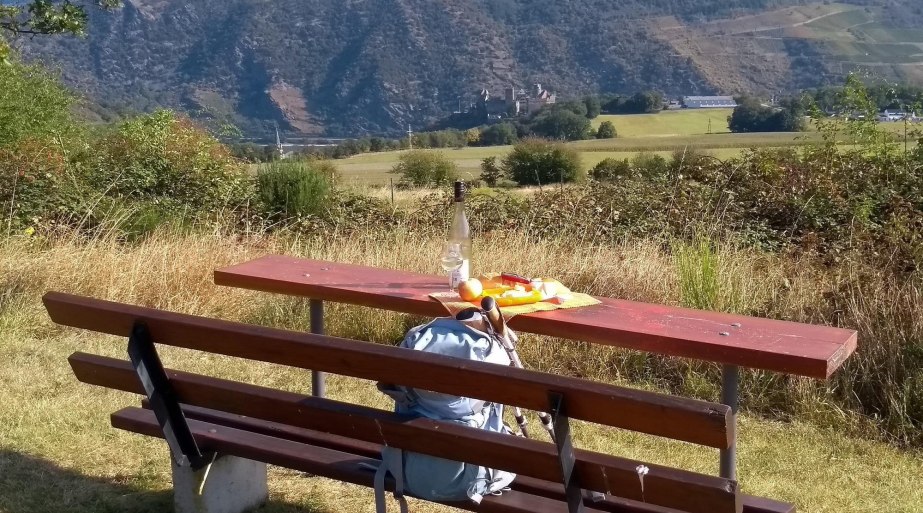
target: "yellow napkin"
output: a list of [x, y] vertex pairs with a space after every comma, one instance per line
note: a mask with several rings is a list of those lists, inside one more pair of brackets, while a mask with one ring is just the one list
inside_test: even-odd
[[[537, 312], [573, 308], [596, 305], [602, 302], [587, 294], [571, 292], [569, 299], [558, 304], [545, 301], [524, 305], [502, 307], [501, 312], [507, 320], [516, 315]], [[446, 292], [433, 293], [428, 295], [442, 304], [452, 316], [465, 309], [478, 306], [478, 305], [462, 300], [456, 292]]]

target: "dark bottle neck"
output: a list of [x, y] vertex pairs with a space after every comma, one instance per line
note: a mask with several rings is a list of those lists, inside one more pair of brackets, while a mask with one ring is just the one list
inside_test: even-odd
[[456, 203], [460, 203], [464, 201], [465, 191], [464, 183], [460, 181], [456, 181], [454, 185], [454, 200]]

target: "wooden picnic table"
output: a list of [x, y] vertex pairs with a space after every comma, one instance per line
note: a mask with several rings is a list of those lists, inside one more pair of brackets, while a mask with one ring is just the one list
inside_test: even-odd
[[[683, 357], [823, 379], [829, 378], [857, 348], [857, 334], [853, 330], [651, 304], [608, 298], [597, 298], [603, 303], [593, 306], [520, 315], [510, 320], [509, 326], [518, 331], [633, 349], [658, 354]], [[273, 255], [214, 271], [214, 280], [216, 284], [429, 316], [443, 316], [449, 314], [439, 302], [429, 297], [430, 293], [448, 290], [446, 277], [348, 264]]]
[[[509, 321], [509, 327], [519, 331], [723, 364], [722, 385], [722, 403], [729, 405], [736, 415], [738, 404], [739, 366], [822, 379], [829, 378], [857, 348], [857, 333], [853, 330], [598, 297], [600, 305], [519, 315]], [[446, 277], [349, 264], [272, 255], [214, 271], [215, 284], [310, 298], [311, 332], [323, 333], [323, 300], [433, 317], [448, 315], [444, 306], [428, 294], [448, 290]], [[735, 451], [733, 447], [721, 454], [721, 476], [735, 478]], [[324, 396], [323, 374], [314, 373], [314, 394]]]

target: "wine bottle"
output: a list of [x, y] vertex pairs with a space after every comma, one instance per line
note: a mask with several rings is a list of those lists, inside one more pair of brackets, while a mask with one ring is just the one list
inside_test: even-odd
[[454, 185], [454, 214], [448, 238], [450, 243], [457, 244], [461, 249], [462, 264], [450, 274], [450, 285], [454, 290], [462, 282], [467, 281], [470, 277], [471, 240], [469, 224], [465, 212], [464, 202], [465, 196], [465, 188], [464, 183], [460, 181], [456, 181]]

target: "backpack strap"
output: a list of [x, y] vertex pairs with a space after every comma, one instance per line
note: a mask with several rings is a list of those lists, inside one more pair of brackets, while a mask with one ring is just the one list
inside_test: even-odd
[[481, 503], [485, 495], [494, 495], [498, 496], [505, 492], [510, 490], [510, 485], [516, 477], [516, 475], [505, 471], [487, 468], [485, 468], [485, 475], [471, 483], [467, 491], [467, 495], [471, 501], [477, 504]]
[[394, 497], [399, 503], [401, 513], [408, 513], [408, 507], [404, 492], [403, 453], [400, 449], [396, 449], [385, 446], [382, 450], [382, 461], [376, 472], [374, 480], [374, 489], [376, 501], [376, 513], [386, 513], [386, 504], [384, 494], [384, 486], [386, 474], [390, 472], [394, 478], [395, 482]]
[[410, 410], [416, 405], [418, 397], [412, 389], [406, 387], [393, 385], [393, 384], [378, 382], [377, 387], [380, 391], [394, 400], [399, 409], [405, 411]]

